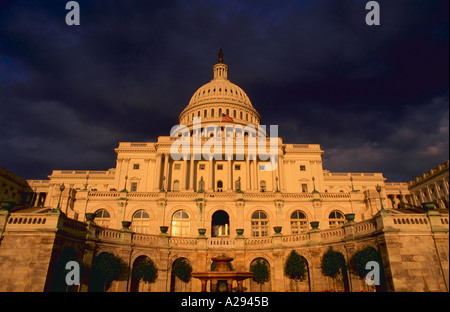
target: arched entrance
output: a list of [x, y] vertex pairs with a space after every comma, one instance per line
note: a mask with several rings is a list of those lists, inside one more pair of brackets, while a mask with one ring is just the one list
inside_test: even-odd
[[149, 257], [145, 256], [138, 256], [133, 263], [131, 274], [130, 292], [147, 292], [151, 291], [151, 284], [155, 282], [158, 276], [157, 269], [153, 261]]
[[250, 292], [271, 292], [271, 271], [269, 262], [263, 258], [256, 258], [251, 262], [249, 270], [254, 273], [254, 277], [250, 281]]
[[220, 237], [229, 236], [230, 234], [229, 214], [222, 210], [218, 210], [213, 214], [211, 224], [211, 229], [212, 237]]
[[77, 285], [67, 285], [66, 280], [66, 275], [70, 272], [66, 268], [66, 264], [71, 261], [77, 261], [76, 253], [74, 249], [69, 246], [62, 251], [60, 255], [57, 263], [55, 266], [54, 274], [51, 283], [50, 291], [55, 292], [73, 292], [77, 291], [78, 287]]
[[192, 277], [192, 268], [191, 264], [189, 260], [185, 258], [178, 258], [173, 262], [171, 270], [170, 292], [190, 292], [192, 288], [191, 275]]

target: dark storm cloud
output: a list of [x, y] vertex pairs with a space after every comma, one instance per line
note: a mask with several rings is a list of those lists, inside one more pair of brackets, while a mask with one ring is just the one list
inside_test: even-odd
[[0, 4], [0, 165], [27, 178], [43, 178], [54, 169], [80, 169], [103, 170], [115, 166], [114, 148], [121, 141], [148, 141], [167, 134], [196, 89], [210, 80], [218, 49], [224, 48], [230, 80], [243, 88], [267, 125], [277, 124], [285, 143], [319, 143], [325, 151], [324, 160], [325, 169], [340, 171], [382, 172], [391, 180], [406, 181], [448, 159], [448, 1], [421, 1], [417, 0], [379, 1], [382, 9], [381, 27], [368, 27], [365, 23], [365, 0], [249, 1], [78, 1], [81, 8], [81, 26], [67, 26], [64, 21], [66, 1], [5, 1]]

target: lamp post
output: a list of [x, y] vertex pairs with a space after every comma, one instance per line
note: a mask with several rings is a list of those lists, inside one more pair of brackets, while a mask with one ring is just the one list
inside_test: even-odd
[[128, 176], [126, 174], [125, 178], [125, 182], [124, 189], [120, 192], [127, 192], [127, 188], [126, 190]]
[[165, 192], [165, 181], [166, 177], [164, 175], [162, 178], [162, 187], [161, 192]]
[[84, 188], [84, 190], [87, 190], [89, 175], [88, 173], [86, 176], [86, 180]]
[[379, 194], [380, 204], [381, 204], [381, 208], [380, 212], [386, 212], [386, 210], [384, 208], [381, 196], [381, 191], [382, 189], [380, 185], [378, 184], [377, 183], [376, 189]]
[[60, 192], [60, 194], [57, 206], [57, 208], [53, 211], [57, 212], [61, 212], [60, 205], [62, 193], [63, 192], [65, 188], [64, 184], [65, 183], [61, 184], [59, 188]]

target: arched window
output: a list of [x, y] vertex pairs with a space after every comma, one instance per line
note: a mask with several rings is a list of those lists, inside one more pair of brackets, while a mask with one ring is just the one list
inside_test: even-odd
[[149, 232], [149, 228], [150, 222], [148, 213], [144, 210], [139, 210], [133, 214], [132, 221], [132, 231], [137, 233], [141, 233], [148, 234]]
[[204, 116], [206, 119], [207, 115], [207, 110], [205, 108], [204, 112]]
[[219, 117], [223, 116], [222, 115], [222, 110], [223, 109], [219, 108]]
[[229, 216], [225, 211], [221, 210], [219, 210], [214, 213], [212, 217], [211, 229], [211, 233], [212, 237], [229, 236], [230, 234], [230, 229]]
[[190, 232], [190, 219], [189, 215], [186, 211], [182, 210], [178, 210], [180, 211], [175, 212], [173, 216], [172, 217], [172, 236], [189, 236]]
[[332, 211], [329, 216], [329, 226], [330, 228], [334, 228], [339, 227], [344, 224], [345, 220], [345, 218], [343, 214], [341, 212], [337, 211]]
[[211, 117], [214, 117], [214, 109], [211, 109]]
[[110, 216], [109, 212], [104, 209], [99, 209], [95, 214], [95, 223], [100, 226], [103, 227], [108, 228], [110, 223]]
[[265, 192], [266, 190], [266, 183], [264, 180], [260, 182], [260, 190], [261, 192]]
[[291, 233], [294, 234], [298, 234], [307, 230], [307, 218], [303, 212], [299, 211], [294, 211], [291, 215], [290, 219], [291, 229]]
[[217, 183], [217, 192], [222, 192], [223, 190], [223, 182], [219, 180]]
[[236, 118], [236, 110], [233, 110], [233, 118]]
[[180, 190], [180, 182], [177, 180], [175, 180], [173, 184], [173, 191], [175, 192], [179, 192]]
[[229, 116], [230, 116], [229, 111], [229, 109], [226, 109], [226, 115]]
[[257, 211], [252, 214], [251, 220], [252, 226], [252, 237], [259, 237], [268, 236], [269, 232], [269, 225], [268, 218], [265, 212], [261, 211]]

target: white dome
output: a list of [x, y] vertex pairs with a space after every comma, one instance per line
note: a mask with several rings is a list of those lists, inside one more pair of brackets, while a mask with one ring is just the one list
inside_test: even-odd
[[254, 109], [248, 96], [241, 88], [228, 80], [227, 76], [228, 66], [224, 64], [220, 57], [219, 62], [213, 67], [214, 77], [212, 80], [201, 87], [193, 94], [189, 103], [179, 116], [179, 123], [190, 127], [192, 126], [194, 117], [201, 117], [202, 124], [211, 124], [220, 125], [232, 123], [244, 125], [242, 126], [250, 125], [259, 126], [261, 119], [259, 113]]

